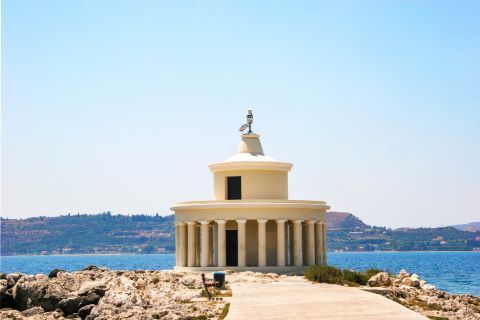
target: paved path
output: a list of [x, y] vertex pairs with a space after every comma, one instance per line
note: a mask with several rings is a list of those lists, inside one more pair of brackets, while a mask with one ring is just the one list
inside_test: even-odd
[[289, 277], [278, 282], [266, 283], [246, 283], [232, 284], [233, 295], [230, 299], [231, 303], [229, 313], [226, 320], [255, 319], [366, 319], [397, 319], [401, 320], [418, 319], [428, 319], [382, 296], [355, 288], [324, 284], [313, 284], [300, 277]]

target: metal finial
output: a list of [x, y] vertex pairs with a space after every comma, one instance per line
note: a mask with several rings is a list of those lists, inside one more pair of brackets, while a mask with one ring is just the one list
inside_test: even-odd
[[251, 126], [252, 128], [253, 118], [253, 114], [251, 109], [248, 109], [247, 111], [246, 120], [247, 118], [247, 123], [242, 125], [239, 130], [241, 132], [248, 128], [248, 133], [252, 133]]

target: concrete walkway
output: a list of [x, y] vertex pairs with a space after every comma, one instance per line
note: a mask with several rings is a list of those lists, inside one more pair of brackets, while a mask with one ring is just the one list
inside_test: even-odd
[[327, 284], [313, 284], [300, 277], [289, 277], [272, 283], [240, 283], [231, 285], [233, 294], [230, 299], [231, 303], [229, 313], [226, 320], [255, 319], [365, 319], [397, 319], [401, 320], [418, 319], [428, 319], [404, 307], [397, 303], [377, 294], [365, 292], [359, 289]]

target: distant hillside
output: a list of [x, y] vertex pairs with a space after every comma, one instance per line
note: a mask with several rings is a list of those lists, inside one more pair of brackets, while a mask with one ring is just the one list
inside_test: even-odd
[[1, 255], [26, 254], [111, 253], [138, 253], [171, 252], [175, 250], [173, 215], [163, 217], [158, 215], [154, 216], [144, 215], [113, 215], [109, 212], [96, 215], [88, 215], [84, 214], [68, 215], [57, 217], [43, 217], [23, 219], [1, 219]]
[[451, 226], [455, 228], [463, 231], [473, 232], [480, 231], [480, 222], [471, 222], [471, 223], [456, 225]]
[[327, 229], [343, 229], [348, 228], [352, 229], [357, 228], [364, 228], [369, 227], [364, 222], [357, 217], [350, 213], [344, 212], [335, 212], [331, 211], [327, 213]]
[[[175, 252], [174, 216], [124, 215], [115, 215], [107, 212], [102, 214], [92, 215], [80, 214], [55, 217], [43, 217], [24, 219], [1, 219], [1, 255], [36, 254], [122, 253], [144, 253]], [[385, 251], [460, 250], [466, 251], [480, 250], [480, 231], [468, 232], [449, 227], [441, 228], [405, 228], [393, 230], [383, 227], [369, 226], [351, 213], [339, 212], [329, 212], [327, 217], [328, 221], [328, 249], [340, 251]]]

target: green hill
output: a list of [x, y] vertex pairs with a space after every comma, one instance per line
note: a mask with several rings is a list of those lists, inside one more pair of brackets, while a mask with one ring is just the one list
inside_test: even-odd
[[[175, 252], [174, 216], [126, 215], [114, 215], [109, 212], [94, 215], [80, 214], [55, 217], [42, 217], [23, 219], [1, 219], [1, 255], [36, 254], [66, 254], [99, 253], [164, 253]], [[452, 227], [436, 228], [413, 228], [391, 229], [381, 227], [369, 226], [351, 213], [339, 212], [328, 212], [328, 250], [349, 251], [376, 251], [395, 250], [399, 251], [446, 250], [456, 250], [463, 251], [480, 250], [480, 231], [470, 232], [459, 230]]]
[[165, 216], [134, 215], [130, 216], [124, 215], [113, 215], [109, 212], [95, 215], [78, 214], [55, 217], [43, 217], [23, 219], [1, 219], [1, 255], [25, 254], [90, 253], [140, 253], [171, 252], [175, 250], [173, 215]]

